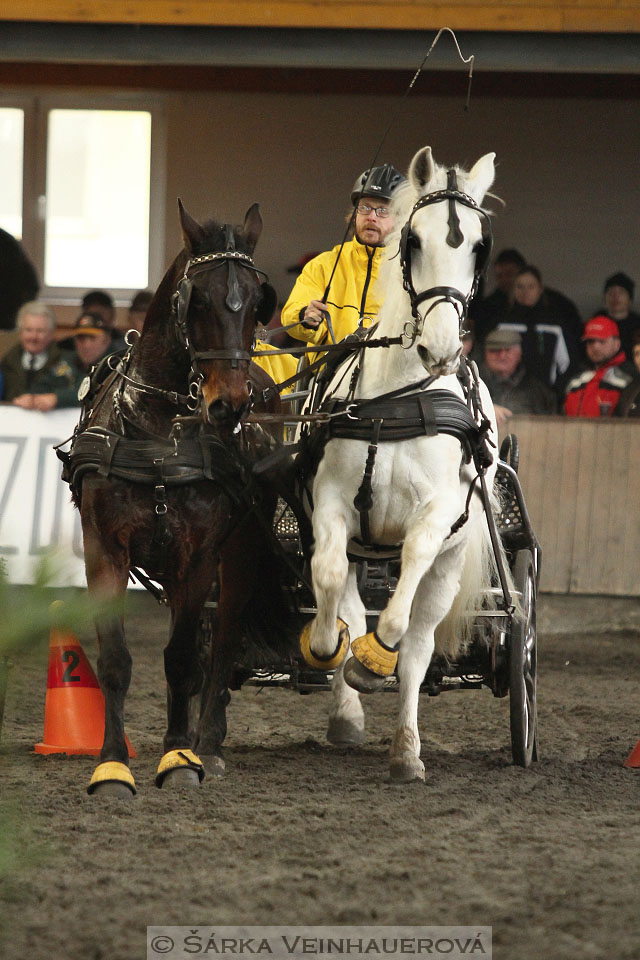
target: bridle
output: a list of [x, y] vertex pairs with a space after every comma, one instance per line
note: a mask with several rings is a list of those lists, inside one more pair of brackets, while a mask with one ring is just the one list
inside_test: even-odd
[[267, 274], [255, 266], [253, 259], [248, 255], [237, 250], [233, 228], [230, 224], [224, 224], [226, 246], [225, 251], [207, 254], [188, 259], [183, 274], [172, 297], [172, 310], [178, 342], [188, 351], [191, 367], [189, 377], [189, 390], [190, 406], [199, 403], [204, 375], [200, 367], [200, 361], [230, 361], [233, 369], [237, 369], [239, 361], [245, 361], [249, 364], [252, 358], [250, 351], [233, 348], [224, 348], [202, 351], [195, 350], [191, 342], [187, 328], [187, 317], [195, 278], [203, 273], [208, 272], [226, 264], [228, 269], [225, 304], [234, 313], [239, 312], [243, 305], [238, 282], [237, 267], [243, 267], [252, 271], [268, 280]]
[[[415, 203], [408, 220], [402, 229], [400, 241], [400, 260], [403, 278], [403, 285], [410, 298], [412, 319], [405, 324], [403, 336], [408, 342], [407, 346], [411, 346], [420, 334], [426, 317], [438, 304], [447, 303], [453, 305], [458, 315], [460, 336], [464, 335], [464, 327], [470, 302], [477, 292], [480, 280], [489, 262], [493, 242], [491, 224], [489, 216], [472, 197], [458, 190], [456, 170], [447, 170], [447, 188], [424, 195]], [[460, 247], [464, 239], [456, 209], [456, 203], [460, 203], [475, 211], [481, 219], [482, 238], [477, 247], [472, 287], [467, 295], [451, 286], [436, 286], [419, 293], [415, 289], [412, 278], [411, 260], [413, 249], [419, 246], [418, 238], [412, 229], [412, 219], [418, 211], [429, 205], [446, 201], [449, 207], [447, 244], [454, 248]], [[422, 317], [419, 312], [420, 305], [430, 298], [434, 300]]]
[[243, 301], [240, 295], [237, 272], [237, 265], [249, 269], [267, 279], [266, 273], [255, 266], [253, 259], [247, 254], [237, 251], [232, 225], [224, 224], [226, 249], [222, 252], [201, 255], [187, 260], [183, 274], [172, 297], [172, 307], [178, 341], [188, 350], [194, 374], [199, 375], [198, 361], [207, 360], [230, 360], [236, 369], [239, 360], [251, 361], [250, 351], [235, 349], [221, 349], [205, 351], [195, 351], [188, 335], [186, 322], [195, 278], [200, 274], [216, 269], [224, 264], [228, 265], [226, 305], [232, 312], [237, 313], [243, 307]]
[[239, 361], [251, 362], [252, 356], [250, 351], [233, 348], [224, 348], [202, 351], [195, 350], [188, 333], [187, 318], [195, 278], [201, 274], [215, 269], [226, 264], [228, 268], [227, 285], [225, 304], [234, 313], [239, 312], [243, 305], [238, 282], [237, 267], [244, 267], [263, 277], [263, 286], [268, 286], [268, 275], [255, 266], [253, 259], [248, 255], [237, 250], [232, 225], [224, 224], [226, 247], [224, 251], [192, 257], [187, 260], [183, 273], [171, 298], [171, 306], [177, 342], [188, 352], [190, 363], [188, 395], [166, 390], [136, 381], [125, 372], [132, 353], [131, 348], [124, 359], [114, 368], [123, 382], [140, 392], [166, 400], [178, 406], [185, 406], [194, 413], [203, 401], [202, 388], [205, 376], [200, 366], [200, 361], [230, 361], [232, 368], [237, 369]]

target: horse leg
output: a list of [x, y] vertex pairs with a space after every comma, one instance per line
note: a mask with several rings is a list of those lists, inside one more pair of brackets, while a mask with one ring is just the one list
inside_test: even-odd
[[97, 675], [105, 701], [105, 732], [99, 763], [91, 779], [88, 792], [131, 797], [135, 792], [135, 782], [129, 770], [129, 759], [124, 729], [124, 704], [131, 677], [131, 657], [126, 645], [123, 622], [123, 602], [128, 579], [129, 563], [127, 551], [123, 547], [109, 555], [96, 530], [83, 516], [83, 527], [87, 583], [91, 597], [99, 603], [105, 603], [112, 608], [108, 614], [99, 616], [96, 620], [99, 653], [97, 663]]
[[313, 620], [305, 626], [300, 637], [301, 650], [307, 663], [317, 669], [333, 669], [341, 664], [348, 650], [349, 636], [348, 624], [338, 616], [339, 603], [344, 594], [349, 565], [346, 554], [347, 537], [345, 517], [339, 509], [323, 509], [318, 501], [313, 516], [315, 547], [311, 562], [312, 581], [317, 611]]
[[459, 588], [462, 563], [463, 543], [438, 556], [431, 568], [420, 583], [414, 599], [409, 626], [402, 640], [398, 661], [399, 693], [399, 709], [395, 733], [390, 749], [390, 777], [392, 781], [403, 783], [425, 779], [425, 768], [420, 756], [421, 746], [417, 721], [420, 688], [433, 654], [435, 629], [449, 612]]
[[166, 782], [183, 785], [197, 784], [204, 778], [204, 769], [200, 759], [191, 751], [191, 735], [189, 727], [189, 709], [191, 698], [199, 691], [202, 681], [202, 674], [198, 654], [198, 631], [202, 609], [209, 592], [214, 573], [213, 564], [203, 564], [199, 568], [191, 570], [183, 582], [164, 584], [172, 613], [170, 639], [164, 651], [165, 674], [167, 682], [167, 702], [168, 724], [163, 743], [165, 753], [158, 769], [155, 785], [162, 786]]
[[246, 549], [251, 540], [251, 532], [243, 526], [242, 531], [235, 531], [229, 538], [222, 552], [219, 570], [219, 598], [215, 629], [211, 639], [207, 696], [202, 708], [194, 742], [194, 746], [201, 755], [213, 758], [207, 766], [215, 775], [222, 776], [226, 772], [222, 746], [227, 734], [226, 708], [230, 700], [229, 683], [233, 665], [242, 641], [240, 630], [243, 609], [252, 595], [252, 575], [256, 573], [254, 568], [255, 552]]
[[[344, 660], [334, 673], [332, 684], [332, 704], [330, 709], [327, 739], [337, 745], [356, 745], [364, 741], [364, 714], [358, 693], [344, 681]], [[357, 567], [351, 563], [346, 586], [340, 604], [340, 613], [356, 636], [366, 631], [366, 619], [364, 606], [357, 587]], [[348, 651], [347, 658], [351, 655]]]
[[457, 502], [445, 497], [437, 497], [423, 508], [407, 533], [402, 550], [401, 571], [396, 590], [381, 615], [375, 632], [358, 638], [352, 644], [353, 659], [345, 666], [345, 679], [354, 689], [367, 693], [374, 692], [383, 686], [385, 677], [394, 673], [397, 661], [399, 644], [408, 629], [413, 602], [419, 584], [438, 556], [446, 536], [456, 515]]

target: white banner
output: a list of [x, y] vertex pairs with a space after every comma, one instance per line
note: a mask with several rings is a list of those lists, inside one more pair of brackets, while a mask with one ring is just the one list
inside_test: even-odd
[[52, 586], [86, 586], [83, 556], [81, 527], [79, 513], [72, 504], [68, 485], [61, 480], [62, 465], [52, 447], [70, 437], [77, 422], [79, 410], [75, 408], [45, 413], [24, 410], [10, 405], [0, 405], [0, 557], [5, 561], [10, 583], [33, 583], [34, 571], [43, 553], [53, 549], [60, 560]]

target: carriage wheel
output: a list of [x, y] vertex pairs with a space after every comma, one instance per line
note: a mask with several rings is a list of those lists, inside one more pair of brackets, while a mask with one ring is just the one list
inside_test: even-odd
[[536, 612], [536, 582], [533, 556], [530, 550], [521, 550], [517, 553], [513, 574], [516, 589], [520, 591], [523, 617], [512, 624], [509, 651], [510, 727], [513, 762], [526, 768], [537, 758], [537, 706], [536, 697], [537, 675]]

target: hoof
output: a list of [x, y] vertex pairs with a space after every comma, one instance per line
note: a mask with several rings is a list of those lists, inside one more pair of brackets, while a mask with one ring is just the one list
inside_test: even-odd
[[375, 631], [356, 639], [352, 645], [353, 656], [370, 671], [382, 677], [388, 677], [394, 673], [397, 665], [398, 657], [398, 650], [385, 645]]
[[126, 764], [116, 761], [105, 761], [97, 765], [86, 792], [92, 795], [99, 792], [103, 796], [131, 797], [136, 794], [135, 782], [130, 770]]
[[352, 688], [361, 693], [367, 694], [376, 692], [382, 689], [385, 683], [385, 677], [377, 674], [370, 670], [354, 657], [351, 657], [345, 666], [343, 673], [345, 682]]
[[310, 641], [311, 623], [306, 624], [301, 633], [299, 642], [301, 653], [306, 664], [314, 669], [327, 671], [337, 669], [343, 662], [348, 651], [350, 639], [348, 625], [338, 617], [336, 624], [338, 635], [337, 644], [333, 653], [325, 657], [314, 654], [310, 647]]
[[402, 757], [392, 759], [390, 763], [390, 779], [392, 783], [409, 783], [417, 781], [425, 782], [425, 768], [423, 763], [420, 758], [413, 755], [406, 755]]
[[200, 778], [197, 770], [185, 766], [183, 767], [177, 767], [169, 769], [164, 774], [161, 785], [165, 789], [174, 789], [189, 788], [199, 786], [200, 782]]
[[115, 797], [123, 799], [132, 799], [136, 793], [127, 784], [114, 781], [97, 784], [90, 792], [90, 794], [102, 797]]
[[347, 746], [359, 745], [365, 741], [365, 734], [364, 727], [357, 726], [354, 722], [338, 717], [330, 717], [327, 733], [327, 740], [334, 745]]
[[213, 755], [208, 757], [205, 764], [205, 768], [208, 774], [210, 774], [215, 777], [223, 777], [226, 773], [226, 765], [224, 759], [218, 755]]
[[[158, 788], [162, 787], [168, 774], [174, 771], [182, 771], [194, 774], [197, 781], [201, 782], [205, 774], [203, 765], [199, 757], [188, 748], [168, 751], [161, 759], [154, 782]], [[195, 779], [188, 777], [181, 781], [175, 780], [174, 783], [183, 785], [195, 784]]]

